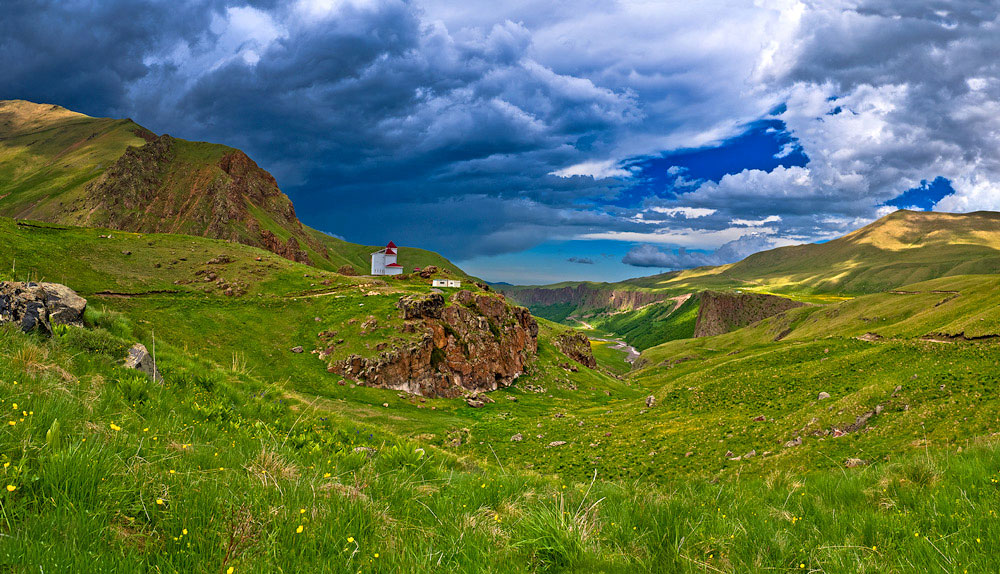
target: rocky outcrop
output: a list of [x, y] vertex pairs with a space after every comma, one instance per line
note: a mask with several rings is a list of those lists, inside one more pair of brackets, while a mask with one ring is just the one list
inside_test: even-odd
[[[314, 252], [326, 257], [326, 248], [308, 234], [297, 218], [291, 201], [279, 188], [272, 175], [260, 167], [242, 151], [193, 143], [164, 136], [146, 138], [148, 143], [140, 147], [130, 147], [100, 176], [88, 185], [78, 211], [88, 214], [85, 219], [76, 223], [139, 232], [185, 233], [238, 242], [266, 249], [288, 259], [305, 263], [311, 262], [302, 244], [307, 243]], [[254, 213], [254, 209], [263, 211], [270, 223], [266, 228]], [[222, 155], [216, 162], [210, 159], [213, 153]], [[268, 229], [276, 224], [282, 230]]]
[[475, 294], [464, 290], [457, 293], [448, 301], [440, 294], [402, 296], [397, 305], [406, 323], [404, 331], [422, 333], [418, 341], [408, 346], [388, 349], [373, 357], [352, 356], [330, 364], [328, 370], [371, 386], [400, 390], [413, 394], [434, 397], [458, 397], [472, 392], [489, 391], [512, 384], [525, 369], [537, 350], [538, 324], [526, 309], [509, 305], [503, 298], [484, 294]]
[[694, 333], [694, 337], [705, 337], [723, 334], [743, 327], [794, 308], [801, 307], [806, 304], [778, 296], [752, 293], [738, 293], [706, 291], [701, 293], [699, 311]]
[[87, 301], [64, 285], [52, 283], [16, 282], [0, 282], [0, 323], [13, 322], [18, 324], [23, 332], [37, 330], [45, 334], [51, 334], [53, 325], [63, 324], [74, 325], [82, 325], [84, 312]]
[[592, 369], [596, 367], [597, 363], [592, 351], [589, 338], [582, 333], [574, 331], [568, 331], [558, 334], [554, 339], [554, 344], [564, 355], [580, 364]]

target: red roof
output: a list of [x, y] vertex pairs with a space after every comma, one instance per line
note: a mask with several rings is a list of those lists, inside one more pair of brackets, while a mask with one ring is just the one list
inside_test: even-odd
[[387, 265], [385, 266], [387, 267], [402, 267], [400, 264], [396, 263], [391, 263]]
[[387, 246], [387, 248], [392, 249], [396, 248], [397, 246], [393, 243], [395, 242], [390, 241]]
[[386, 248], [385, 253], [387, 255], [395, 255], [396, 253], [393, 249], [389, 248]]

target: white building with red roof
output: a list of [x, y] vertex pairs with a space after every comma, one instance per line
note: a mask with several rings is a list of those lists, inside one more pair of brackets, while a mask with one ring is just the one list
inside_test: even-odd
[[397, 275], [403, 273], [403, 267], [397, 263], [397, 247], [394, 242], [390, 241], [384, 249], [371, 254], [371, 275]]

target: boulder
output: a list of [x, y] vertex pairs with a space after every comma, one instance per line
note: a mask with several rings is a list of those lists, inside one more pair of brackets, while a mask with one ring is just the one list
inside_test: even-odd
[[523, 436], [521, 433], [517, 433], [510, 438], [510, 441], [515, 442], [519, 442], [523, 440]]
[[646, 399], [645, 403], [647, 408], [652, 408], [655, 404], [655, 395], [651, 395], [646, 398]]
[[301, 346], [296, 346], [290, 349], [292, 353], [300, 354], [304, 352], [304, 348]]
[[51, 333], [51, 324], [64, 324], [82, 326], [86, 300], [64, 285], [52, 283], [18, 282], [0, 282], [0, 323], [11, 322], [18, 323], [23, 333], [35, 330], [47, 335]]
[[40, 283], [46, 294], [46, 305], [49, 315], [49, 319], [52, 324], [64, 324], [82, 326], [83, 322], [83, 315], [86, 307], [87, 301], [71, 289], [63, 285], [55, 283]]
[[830, 398], [831, 396], [829, 393], [825, 392], [820, 392], [818, 396], [818, 400], [822, 400]]
[[549, 447], [554, 447], [561, 446], [566, 444], [566, 441], [552, 441], [546, 446]]
[[161, 375], [155, 367], [154, 359], [145, 346], [140, 343], [136, 343], [128, 350], [124, 364], [125, 368], [138, 370], [144, 373], [154, 381], [162, 384], [163, 380]]
[[555, 346], [567, 357], [591, 369], [595, 368], [597, 364], [592, 352], [589, 340], [585, 334], [579, 332], [569, 331], [565, 331], [557, 336], [554, 340]]
[[403, 318], [408, 320], [413, 319], [439, 319], [445, 306], [445, 298], [440, 294], [432, 293], [427, 295], [416, 295], [404, 296], [398, 301], [396, 306], [402, 311]]
[[438, 268], [434, 265], [430, 265], [423, 268], [419, 273], [420, 277], [425, 279], [430, 278], [434, 274], [438, 272]]

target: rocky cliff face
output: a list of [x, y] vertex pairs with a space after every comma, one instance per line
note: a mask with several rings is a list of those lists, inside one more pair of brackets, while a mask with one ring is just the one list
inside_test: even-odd
[[564, 355], [580, 364], [592, 369], [597, 367], [596, 359], [593, 354], [589, 339], [585, 334], [575, 331], [567, 331], [557, 335], [554, 339], [554, 344]]
[[[263, 248], [295, 261], [312, 263], [302, 245], [305, 241], [313, 250], [325, 255], [326, 249], [306, 234], [289, 199], [279, 188], [275, 179], [241, 151], [178, 140], [168, 135], [147, 137], [148, 143], [140, 147], [131, 147], [97, 179], [86, 187], [87, 224], [131, 231], [185, 233], [235, 241]], [[281, 240], [254, 215], [252, 208], [262, 211], [271, 221], [289, 233], [287, 239]]]
[[805, 306], [805, 304], [778, 296], [752, 293], [736, 293], [705, 291], [700, 294], [700, 304], [694, 337], [705, 337], [723, 334], [797, 307]]
[[37, 330], [45, 334], [51, 334], [53, 324], [61, 324], [82, 325], [83, 315], [87, 301], [62, 284], [48, 283], [0, 282], [0, 324], [10, 322], [17, 324], [23, 332]]
[[406, 347], [387, 350], [374, 357], [367, 358], [355, 355], [329, 365], [328, 370], [371, 386], [400, 390], [419, 395], [434, 397], [457, 397], [469, 392], [489, 391], [512, 384], [525, 369], [537, 350], [538, 324], [526, 309], [508, 305], [503, 298], [485, 294], [475, 294], [464, 290], [454, 294], [447, 303], [442, 294], [414, 295], [402, 297], [397, 305], [406, 322], [404, 331], [422, 333], [418, 342]]
[[583, 310], [597, 309], [615, 311], [632, 310], [656, 302], [671, 298], [669, 294], [648, 291], [600, 289], [586, 283], [577, 285], [555, 288], [498, 289], [519, 304], [531, 307], [570, 303]]

